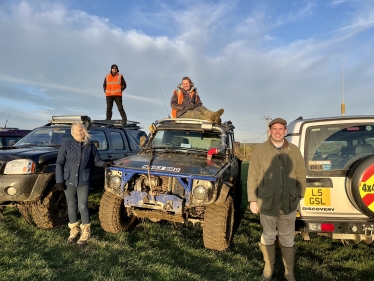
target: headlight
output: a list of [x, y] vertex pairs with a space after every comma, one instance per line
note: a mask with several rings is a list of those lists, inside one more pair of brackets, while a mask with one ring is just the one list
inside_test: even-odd
[[110, 177], [109, 182], [109, 184], [110, 188], [114, 189], [120, 187], [121, 183], [121, 178], [118, 176], [112, 176], [114, 177]]
[[208, 190], [203, 186], [197, 186], [193, 191], [193, 196], [196, 201], [206, 201], [207, 196], [208, 194]]
[[209, 202], [212, 198], [213, 192], [213, 184], [209, 181], [199, 180], [195, 180], [193, 184], [192, 193], [192, 202], [195, 203], [205, 203]]
[[35, 172], [35, 163], [32, 161], [28, 159], [17, 159], [19, 160], [14, 160], [7, 163], [4, 170], [4, 174], [30, 174]]

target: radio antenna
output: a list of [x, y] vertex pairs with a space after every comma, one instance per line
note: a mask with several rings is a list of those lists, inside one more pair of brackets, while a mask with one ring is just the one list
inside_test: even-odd
[[11, 109], [10, 110], [8, 114], [7, 120], [6, 120], [4, 128], [6, 128], [8, 120], [10, 115]]
[[343, 61], [343, 65], [342, 69], [343, 67], [342, 78], [342, 97], [341, 112], [341, 113], [343, 117], [345, 113], [345, 109], [344, 94], [344, 78], [345, 62], [345, 55], [344, 53]]
[[163, 98], [164, 103], [167, 113], [168, 118], [170, 118], [170, 116], [168, 112], [169, 112], [164, 98], [161, 88], [160, 87], [160, 91]]

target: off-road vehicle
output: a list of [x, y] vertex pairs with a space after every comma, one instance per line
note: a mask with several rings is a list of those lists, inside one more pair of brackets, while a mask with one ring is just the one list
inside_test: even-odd
[[299, 214], [296, 223], [296, 230], [301, 232], [305, 239], [310, 239], [309, 233], [315, 233], [335, 239], [340, 239], [346, 242], [352, 240], [357, 243], [361, 241], [368, 243], [373, 241], [374, 220], [374, 116], [346, 116], [337, 117], [306, 119], [300, 118], [288, 124], [288, 130], [287, 139], [299, 147], [304, 157], [307, 171], [307, 187], [304, 199], [300, 201]]
[[[55, 189], [55, 172], [57, 155], [62, 142], [71, 138], [71, 124], [77, 121], [85, 124], [91, 136], [90, 140], [96, 144], [99, 154], [104, 161], [116, 160], [139, 152], [140, 147], [139, 142], [140, 137], [146, 135], [135, 122], [128, 121], [126, 125], [120, 121], [92, 120], [86, 116], [53, 116], [49, 123], [34, 130], [12, 146], [0, 148], [0, 206], [18, 206], [20, 212], [27, 222], [34, 222], [39, 228], [50, 229], [68, 222], [67, 205], [64, 192]], [[104, 188], [104, 168], [95, 167], [92, 180], [92, 188]]]
[[167, 118], [154, 123], [150, 126], [151, 131], [140, 153], [136, 155], [115, 161], [115, 165], [106, 170], [106, 178], [105, 191], [100, 202], [99, 217], [102, 228], [107, 232], [116, 233], [129, 230], [134, 224], [138, 218], [145, 218], [155, 222], [162, 220], [180, 223], [203, 223], [203, 240], [206, 248], [217, 250], [225, 250], [230, 244], [233, 232], [234, 214], [234, 209], [240, 211], [241, 197], [241, 161], [234, 155], [234, 127], [231, 122], [217, 124], [202, 120], [178, 118], [179, 119]]

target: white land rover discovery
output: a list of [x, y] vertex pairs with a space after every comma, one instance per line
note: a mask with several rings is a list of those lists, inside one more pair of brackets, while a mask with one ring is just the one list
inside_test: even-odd
[[374, 234], [374, 116], [346, 116], [342, 117], [336, 117], [305, 119], [301, 117], [288, 124], [287, 140], [299, 147], [304, 157], [307, 171], [307, 187], [304, 199], [300, 201], [298, 216], [296, 223], [296, 231], [301, 232], [305, 240], [309, 240], [309, 233], [315, 233], [335, 239], [340, 239], [344, 241], [352, 240], [357, 243], [361, 241], [368, 243], [372, 242]]

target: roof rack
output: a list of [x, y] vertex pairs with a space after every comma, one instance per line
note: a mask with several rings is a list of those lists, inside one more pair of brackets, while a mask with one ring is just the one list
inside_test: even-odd
[[121, 120], [92, 120], [92, 125], [102, 125], [108, 127], [124, 127], [140, 129], [140, 127], [141, 126], [137, 125], [141, 123], [139, 122], [127, 120], [127, 122], [125, 122]]
[[206, 123], [212, 124], [212, 122], [207, 120], [198, 119], [188, 118], [165, 118], [163, 119], [158, 120], [154, 123], [157, 125], [163, 123], [169, 123], [171, 122], [176, 123], [180, 123], [197, 124], [208, 124]]
[[87, 116], [75, 115], [68, 115], [66, 116], [52, 116], [52, 121], [51, 119], [47, 125], [56, 124], [68, 124], [68, 125], [72, 124], [76, 122], [82, 123], [88, 128], [91, 126], [97, 126], [114, 127], [112, 128], [119, 127], [126, 127], [130, 129], [141, 129], [141, 128], [138, 124], [141, 122], [131, 121], [127, 121], [126, 123], [121, 120], [91, 120], [91, 118]]
[[72, 124], [75, 122], [77, 122], [85, 124], [87, 126], [90, 124], [91, 120], [91, 118], [87, 116], [72, 115], [68, 115], [66, 116], [52, 116], [52, 120], [49, 121], [50, 124]]
[[224, 122], [220, 124], [206, 120], [189, 118], [166, 118], [158, 120], [153, 124], [157, 125], [170, 123], [179, 124], [197, 124], [202, 126], [202, 128], [208, 129], [215, 125], [221, 126], [229, 128], [235, 129], [235, 127], [230, 120]]

